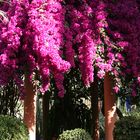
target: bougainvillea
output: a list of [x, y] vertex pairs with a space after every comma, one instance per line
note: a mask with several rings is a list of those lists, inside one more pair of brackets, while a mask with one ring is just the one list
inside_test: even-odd
[[93, 80], [94, 74], [94, 68], [93, 64], [95, 60], [96, 54], [96, 47], [97, 41], [96, 36], [95, 21], [94, 10], [92, 9], [93, 5], [94, 2], [90, 2], [83, 0], [82, 1], [76, 0], [78, 1], [74, 0], [70, 2], [68, 1], [66, 1], [66, 9], [67, 11], [66, 16], [66, 20], [72, 34], [73, 40], [73, 49], [75, 50], [79, 64], [79, 68], [80, 68], [82, 74], [82, 78], [86, 86], [90, 86], [90, 83], [92, 83], [94, 79]]
[[[11, 3], [12, 7], [9, 6], [7, 13], [9, 17], [9, 21], [6, 25], [1, 28], [1, 51], [0, 60], [1, 84], [6, 84], [10, 78], [14, 78], [17, 82], [17, 78], [19, 85], [22, 84], [22, 79], [18, 78], [23, 74], [24, 71], [28, 72], [29, 78], [32, 79], [32, 75], [35, 69], [39, 70], [42, 80], [42, 86], [41, 91], [44, 92], [48, 89], [49, 85], [49, 77], [51, 72], [55, 74], [55, 72], [60, 73], [64, 73], [70, 68], [70, 64], [61, 58], [61, 53], [60, 49], [64, 46], [63, 40], [64, 27], [64, 10], [59, 0], [34, 0], [30, 2], [24, 1], [13, 0]], [[64, 79], [56, 79], [56, 81], [62, 80]], [[57, 75], [53, 77], [60, 78]]]
[[[72, 67], [78, 67], [81, 72], [83, 81], [86, 86], [90, 86], [91, 83], [94, 82], [94, 66], [98, 70], [97, 74], [99, 78], [104, 78], [105, 73], [108, 72], [113, 75], [115, 83], [113, 88], [115, 92], [119, 91], [121, 80], [127, 79], [125, 81], [130, 84], [131, 88], [136, 89], [136, 86], [140, 84], [139, 76], [140, 62], [140, 42], [139, 36], [140, 28], [139, 24], [140, 18], [139, 1], [133, 0], [93, 0], [95, 1], [87, 0], [19, 0], [10, 0], [9, 4], [4, 2], [0, 5], [0, 9], [4, 11], [1, 17], [0, 30], [0, 84], [6, 84], [12, 77], [20, 88], [23, 86], [23, 74], [26, 72], [31, 80], [35, 71], [38, 71], [42, 82], [41, 92], [44, 92], [48, 90], [50, 82], [50, 76], [55, 77], [56, 87], [58, 88], [59, 96], [63, 97], [65, 91], [63, 85], [64, 73], [68, 71]], [[134, 89], [131, 94], [135, 95], [136, 91]]]
[[[139, 33], [140, 29], [139, 25], [140, 19], [140, 14], [138, 8], [137, 2], [134, 0], [135, 1], [130, 0], [126, 1], [125, 0], [113, 1], [109, 1], [107, 0], [104, 2], [109, 4], [106, 4], [106, 10], [108, 13], [106, 20], [108, 24], [108, 28], [106, 30], [106, 35], [110, 38], [106, 41], [105, 39], [105, 43], [107, 46], [107, 55], [112, 54], [112, 57], [114, 54], [114, 63], [112, 63], [113, 71], [112, 71], [114, 74], [117, 82], [120, 83], [119, 79], [121, 79], [121, 77], [125, 77], [125, 79], [131, 78], [130, 79], [130, 81], [134, 80], [131, 85], [132, 89], [133, 89], [132, 94], [134, 95], [136, 87], [137, 86], [139, 81], [137, 79], [139, 76], [139, 67], [140, 61], [139, 48]], [[108, 55], [108, 59], [107, 64], [111, 59]], [[117, 87], [120, 84], [116, 84], [116, 87], [113, 89], [117, 89]], [[126, 80], [125, 81], [127, 84]]]

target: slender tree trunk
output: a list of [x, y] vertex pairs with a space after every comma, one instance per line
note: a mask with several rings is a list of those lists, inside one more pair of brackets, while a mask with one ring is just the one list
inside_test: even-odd
[[43, 96], [43, 140], [49, 140], [48, 135], [48, 121], [49, 107], [49, 101], [50, 97], [49, 93], [45, 93]]
[[35, 92], [33, 88], [33, 85], [29, 79], [27, 74], [25, 74], [25, 90], [26, 94], [25, 92], [24, 103], [24, 122], [26, 125], [28, 129], [29, 135], [29, 140], [36, 140], [36, 96]]
[[116, 107], [115, 100], [115, 96], [116, 95], [112, 94], [112, 83], [111, 78], [108, 73], [106, 73], [104, 81], [104, 102], [105, 118], [105, 140], [113, 140], [113, 134], [114, 124], [116, 120]]
[[95, 70], [94, 83], [92, 83], [91, 88], [91, 103], [92, 117], [92, 128], [93, 136], [93, 140], [99, 140], [99, 113], [98, 98], [98, 80], [97, 75]]

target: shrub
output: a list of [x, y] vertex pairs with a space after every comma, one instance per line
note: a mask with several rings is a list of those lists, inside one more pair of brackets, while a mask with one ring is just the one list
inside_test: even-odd
[[60, 133], [58, 140], [91, 140], [91, 137], [88, 132], [87, 132], [83, 129], [77, 128], [73, 130], [67, 130], [62, 133], [61, 135]]
[[0, 140], [28, 140], [28, 133], [26, 128], [24, 124], [18, 119], [14, 117], [8, 116], [0, 115]]
[[114, 130], [114, 139], [117, 140], [139, 140], [140, 138], [140, 116], [138, 115], [134, 116], [126, 116], [116, 122]]

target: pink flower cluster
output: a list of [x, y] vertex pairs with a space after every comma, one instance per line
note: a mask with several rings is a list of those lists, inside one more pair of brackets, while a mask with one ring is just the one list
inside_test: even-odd
[[20, 87], [24, 86], [21, 78], [25, 71], [27, 71], [31, 80], [35, 69], [39, 72], [42, 82], [41, 92], [44, 92], [48, 90], [50, 83], [50, 75], [54, 76], [60, 98], [64, 96], [64, 86], [63, 88], [64, 73], [68, 71], [72, 67], [78, 67], [81, 72], [83, 81], [86, 86], [89, 86], [94, 80], [94, 66], [98, 70], [97, 75], [100, 78], [104, 78], [105, 73], [108, 72], [112, 73], [116, 80], [116, 84], [114, 86], [114, 91], [119, 92], [119, 85], [122, 75], [124, 78], [127, 74], [138, 81], [133, 85], [139, 84], [140, 70], [140, 26], [139, 27], [140, 19], [140, 5], [138, 1], [134, 0], [116, 0], [118, 1], [110, 0], [66, 0], [11, 0], [11, 5], [3, 4], [0, 9], [5, 11], [7, 17], [0, 22], [0, 84], [6, 84], [12, 77]]
[[[32, 75], [34, 70], [38, 70], [41, 76], [42, 82], [42, 86], [41, 91], [44, 92], [48, 90], [49, 86], [50, 73], [55, 73], [57, 71], [56, 75], [61, 74], [69, 70], [70, 66], [69, 62], [62, 59], [62, 54], [61, 49], [63, 49], [64, 43], [64, 23], [65, 11], [61, 3], [61, 1], [57, 0], [34, 0], [29, 3], [27, 0], [23, 1], [14, 0], [10, 2], [13, 7], [9, 9], [7, 13], [9, 16], [9, 23], [1, 28], [1, 42], [0, 49], [1, 47], [0, 58], [0, 68], [1, 76], [0, 74], [1, 84], [6, 84], [12, 77], [16, 80], [14, 77], [20, 77], [26, 69], [32, 80]], [[53, 75], [56, 79], [56, 86], [59, 80], [63, 83], [63, 78], [58, 76]], [[60, 90], [63, 88], [63, 84], [57, 88]], [[21, 81], [22, 83], [22, 78]]]
[[[111, 44], [108, 50], [108, 54], [111, 53], [115, 56], [112, 59], [113, 60], [114, 58], [114, 62], [112, 64], [113, 68], [113, 72], [116, 77], [121, 77], [128, 76], [132, 77], [129, 79], [134, 79], [138, 77], [140, 72], [140, 57], [139, 52], [140, 44], [139, 39], [140, 25], [139, 27], [140, 19], [140, 13], [138, 9], [138, 5], [136, 1], [137, 0], [126, 0], [128, 1], [122, 0], [115, 1], [110, 2], [109, 0], [106, 0], [106, 11], [108, 11], [108, 17], [106, 18], [107, 24], [108, 22], [107, 34], [111, 43], [109, 44]], [[109, 62], [111, 58], [108, 56]], [[132, 84], [138, 84], [136, 83], [138, 82], [134, 83]], [[135, 88], [132, 89], [135, 90]]]
[[[89, 2], [85, 0], [80, 1], [74, 0], [70, 2], [68, 1], [66, 1], [66, 9], [67, 11], [66, 16], [66, 20], [68, 24], [69, 30], [70, 28], [69, 35], [73, 36], [72, 37], [73, 49], [74, 49], [76, 54], [75, 55], [76, 59], [78, 59], [79, 64], [78, 64], [81, 71], [83, 81], [86, 86], [90, 86], [90, 83], [92, 83], [94, 79], [94, 68], [93, 64], [96, 56], [96, 39], [95, 34], [96, 30], [94, 24], [95, 21], [93, 9], [93, 2]], [[72, 61], [74, 60], [72, 59], [71, 59]]]
[[[18, 71], [20, 76], [19, 67], [19, 60], [20, 56], [18, 55], [20, 46], [21, 44], [20, 40], [23, 34], [22, 29], [20, 26], [22, 22], [20, 18], [21, 16], [24, 17], [24, 10], [21, 6], [21, 3], [18, 3], [15, 1], [14, 0], [12, 5], [7, 12], [7, 13], [9, 20], [8, 24], [4, 24], [6, 25], [1, 24], [0, 35], [0, 74], [0, 84], [6, 84], [10, 79], [11, 78], [16, 80], [17, 79], [16, 72]], [[21, 81], [22, 83], [22, 80]]]
[[[30, 38], [27, 38], [29, 46], [30, 48], [31, 46], [31, 53], [37, 54], [36, 55], [37, 59], [36, 60], [37, 65], [40, 70], [40, 72], [42, 79], [43, 84], [41, 92], [42, 91], [46, 92], [49, 87], [49, 80], [50, 72], [55, 73], [54, 71], [57, 71], [57, 73], [63, 73], [67, 71], [70, 67], [70, 64], [62, 59], [61, 54], [61, 49], [63, 49], [64, 43], [64, 36], [63, 38], [64, 30], [64, 23], [65, 11], [61, 4], [58, 0], [33, 0], [29, 7], [28, 12], [29, 19], [27, 25], [26, 31], [30, 36]], [[57, 77], [59, 76], [53, 76], [56, 77], [56, 85], [58, 80]], [[62, 81], [63, 81], [63, 78], [58, 79]], [[63, 89], [63, 84], [61, 84], [61, 85]]]

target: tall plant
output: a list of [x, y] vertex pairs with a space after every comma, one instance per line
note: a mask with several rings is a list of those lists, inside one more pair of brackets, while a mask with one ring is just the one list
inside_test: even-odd
[[19, 93], [18, 88], [14, 83], [13, 81], [10, 81], [7, 86], [1, 86], [0, 89], [0, 114], [13, 116], [22, 117], [23, 117], [21, 113], [22, 110], [20, 110], [22, 106], [22, 104], [23, 103], [19, 102], [20, 98], [20, 94]]
[[[97, 69], [97, 76], [102, 80], [107, 72], [112, 75], [114, 80], [113, 89], [117, 93], [122, 85], [121, 78], [124, 76], [128, 84], [131, 78], [135, 79], [133, 83], [129, 85], [133, 89], [131, 94], [136, 97], [136, 87], [140, 84], [139, 69], [140, 58], [139, 49], [140, 51], [139, 42], [139, 34], [140, 28], [139, 23], [140, 19], [139, 2], [135, 0], [93, 0], [95, 1], [87, 0], [20, 0], [9, 0], [10, 4], [3, 3], [0, 7], [6, 14], [9, 19], [0, 23], [0, 85], [6, 85], [12, 78], [17, 85], [22, 93], [24, 93], [24, 79], [26, 91], [34, 94], [34, 86], [32, 82], [35, 70], [38, 70], [42, 82], [40, 90], [45, 93], [49, 89], [50, 83], [50, 75], [54, 77], [58, 91], [58, 95], [63, 98], [65, 91], [63, 84], [64, 78], [64, 73], [68, 71], [70, 67], [74, 67], [77, 62], [82, 74], [82, 79], [87, 87], [94, 81], [94, 65]], [[32, 103], [34, 101], [32, 95]]]

